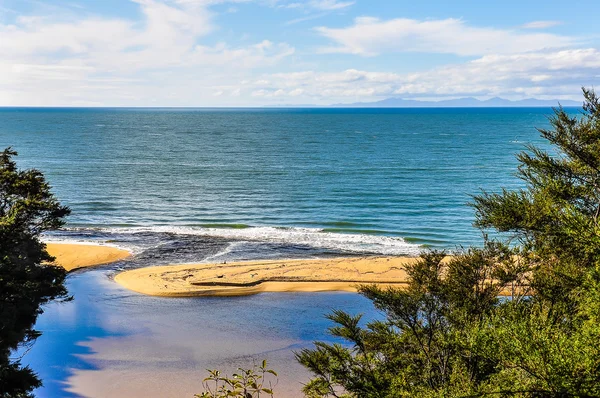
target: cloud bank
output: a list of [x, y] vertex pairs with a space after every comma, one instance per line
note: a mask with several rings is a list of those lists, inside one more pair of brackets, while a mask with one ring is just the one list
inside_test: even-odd
[[[521, 98], [525, 97], [579, 99], [580, 85], [590, 86], [600, 81], [600, 51], [585, 38], [549, 33], [544, 30], [559, 25], [558, 21], [534, 21], [512, 28], [481, 27], [456, 18], [422, 20], [405, 18], [383, 19], [345, 16], [358, 3], [339, 0], [310, 0], [294, 2], [278, 0], [131, 0], [139, 14], [119, 17], [93, 14], [85, 11], [65, 13], [48, 11], [18, 15], [10, 22], [0, 23], [0, 106], [257, 106], [279, 104], [321, 104], [379, 100], [388, 97], [441, 99], [463, 96]], [[247, 37], [232, 42], [225, 39], [223, 23], [234, 4], [237, 15], [247, 8], [268, 10], [285, 20], [294, 12], [311, 16], [310, 12], [331, 13], [351, 19], [351, 23], [342, 27], [278, 26], [275, 34], [238, 31], [232, 36]], [[389, 63], [377, 62], [385, 55], [421, 53], [440, 54], [450, 58], [447, 62], [432, 66], [405, 67], [401, 74]], [[286, 28], [311, 38], [308, 44], [286, 33]]]
[[488, 55], [463, 64], [451, 65], [415, 73], [404, 74], [373, 72], [351, 69], [330, 73], [311, 71], [270, 75], [254, 82], [254, 95], [268, 98], [281, 97], [301, 90], [302, 94], [318, 103], [326, 99], [333, 99], [337, 102], [350, 102], [364, 98], [408, 97], [413, 98], [443, 98], [467, 96], [501, 96], [507, 98], [537, 97], [543, 99], [555, 99], [559, 97], [567, 99], [579, 99], [577, 91], [583, 81], [595, 75], [597, 80], [600, 67], [600, 51], [593, 49], [579, 49], [511, 55]]
[[448, 53], [464, 56], [476, 56], [486, 54], [505, 54], [529, 52], [552, 48], [564, 48], [578, 43], [575, 38], [546, 33], [534, 33], [469, 26], [464, 21], [452, 18], [437, 20], [418, 20], [402, 18], [386, 20], [368, 17], [356, 18], [353, 25], [343, 28], [334, 28], [320, 27], [316, 30], [323, 36], [331, 40], [336, 45], [322, 48], [321, 52], [338, 53], [347, 53], [368, 56], [373, 56], [386, 52]]

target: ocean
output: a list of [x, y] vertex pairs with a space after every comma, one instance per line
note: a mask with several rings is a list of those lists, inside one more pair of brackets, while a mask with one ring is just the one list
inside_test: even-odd
[[494, 191], [519, 186], [520, 182], [514, 175], [517, 163], [514, 155], [530, 143], [541, 144], [536, 127], [548, 127], [549, 108], [426, 109], [34, 109], [0, 108], [0, 146], [11, 146], [19, 152], [19, 166], [43, 170], [59, 199], [72, 208], [68, 233], [58, 234], [54, 239], [94, 239], [95, 233], [107, 240], [112, 233], [118, 236], [140, 233], [216, 237], [233, 242], [268, 243], [329, 250], [346, 253], [414, 254], [424, 247], [453, 249], [458, 245], [480, 244], [480, 233], [471, 226], [475, 215], [467, 203], [482, 189]]
[[110, 279], [119, 270], [143, 266], [188, 262], [368, 255], [414, 255], [428, 248], [449, 250], [481, 243], [481, 232], [473, 228], [474, 212], [467, 204], [477, 193], [523, 186], [516, 176], [516, 154], [530, 144], [545, 146], [534, 127], [546, 128], [551, 108], [306, 109], [96, 109], [0, 108], [0, 147], [12, 146], [18, 153], [17, 161], [20, 168], [37, 168], [45, 174], [59, 200], [73, 209], [65, 230], [45, 235], [47, 241], [99, 242], [129, 249], [137, 255], [131, 260], [69, 275], [68, 284], [74, 302], [48, 305], [37, 326], [44, 334], [22, 360], [42, 375], [46, 386], [36, 392], [40, 397], [113, 396], [185, 396], [200, 389], [205, 367], [233, 368], [266, 358], [280, 371], [283, 396], [294, 396], [308, 376], [294, 361], [293, 351], [310, 345], [313, 340], [327, 340], [325, 314], [335, 307], [365, 313], [368, 318], [380, 316], [364, 297], [346, 293], [274, 293], [242, 298], [170, 299], [147, 297], [124, 290]]

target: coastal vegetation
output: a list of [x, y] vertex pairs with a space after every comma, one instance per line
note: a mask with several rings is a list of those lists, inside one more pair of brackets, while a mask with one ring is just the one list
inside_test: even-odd
[[237, 372], [230, 377], [224, 375], [218, 370], [209, 370], [209, 375], [203, 380], [204, 392], [195, 395], [196, 398], [226, 398], [230, 397], [249, 398], [274, 397], [273, 387], [277, 384], [277, 373], [273, 370], [268, 368], [266, 360], [263, 360], [259, 366], [255, 364], [252, 368], [248, 369], [239, 368]]
[[[360, 292], [385, 314], [385, 319], [364, 324], [359, 316], [337, 310], [328, 317], [337, 325], [330, 329], [331, 334], [344, 340], [345, 344], [316, 343], [314, 348], [297, 352], [297, 359], [315, 375], [303, 390], [308, 397], [467, 397], [473, 396], [564, 397], [600, 397], [600, 214], [600, 102], [593, 90], [583, 89], [585, 101], [582, 115], [572, 116], [559, 107], [550, 121], [552, 129], [539, 129], [540, 134], [551, 144], [549, 151], [531, 146], [518, 155], [518, 176], [525, 182], [524, 189], [494, 193], [484, 192], [473, 200], [476, 217], [475, 225], [485, 234], [493, 230], [495, 239], [486, 239], [483, 248], [463, 250], [445, 266], [440, 262], [445, 253], [433, 252], [423, 254], [419, 262], [407, 266], [408, 288], [402, 289], [361, 286]], [[501, 291], [509, 296], [505, 299], [498, 298]]]
[[29, 366], [22, 366], [19, 358], [12, 357], [19, 348], [25, 351], [41, 334], [33, 328], [37, 318], [42, 312], [42, 305], [52, 300], [69, 300], [64, 283], [66, 272], [64, 268], [50, 264], [54, 259], [48, 253], [44, 243], [40, 241], [40, 233], [59, 228], [64, 224], [64, 219], [70, 212], [69, 208], [61, 205], [53, 195], [42, 173], [37, 170], [19, 170], [13, 158], [18, 153], [8, 148], [0, 152], [0, 397], [31, 397], [33, 389], [41, 386], [41, 381]]

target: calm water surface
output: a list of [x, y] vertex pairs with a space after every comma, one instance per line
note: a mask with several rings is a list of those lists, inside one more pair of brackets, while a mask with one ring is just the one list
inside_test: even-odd
[[44, 333], [25, 358], [44, 380], [46, 386], [37, 392], [37, 397], [191, 397], [202, 390], [201, 380], [206, 376], [206, 369], [218, 368], [231, 373], [239, 366], [248, 366], [266, 359], [279, 374], [278, 395], [286, 397], [301, 396], [302, 383], [308, 380], [308, 373], [295, 361], [293, 352], [310, 346], [314, 340], [332, 341], [325, 331], [331, 324], [323, 316], [334, 308], [346, 308], [376, 316], [369, 301], [355, 294], [341, 293], [308, 294], [304, 293], [271, 294], [234, 298], [175, 299], [148, 297], [125, 291], [106, 277], [113, 272], [109, 270], [97, 270], [74, 274], [67, 285], [76, 298], [73, 302], [50, 305], [36, 326]]

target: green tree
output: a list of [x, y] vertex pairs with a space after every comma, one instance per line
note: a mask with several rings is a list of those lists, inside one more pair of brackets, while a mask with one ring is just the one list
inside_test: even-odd
[[36, 170], [18, 170], [13, 158], [18, 153], [8, 148], [0, 152], [0, 397], [30, 397], [33, 389], [41, 385], [41, 381], [30, 368], [21, 366], [19, 358], [10, 358], [19, 347], [33, 343], [40, 333], [32, 328], [38, 315], [42, 313], [42, 305], [54, 299], [68, 299], [66, 288], [63, 284], [66, 274], [63, 268], [48, 264], [54, 260], [47, 252], [44, 243], [40, 241], [40, 233], [61, 227], [70, 211], [67, 207], [61, 206], [50, 191], [50, 187], [41, 172]]
[[[525, 189], [483, 194], [474, 198], [477, 228], [504, 233], [508, 238], [502, 243], [486, 241], [483, 249], [472, 249], [458, 255], [445, 265], [439, 253], [426, 253], [417, 264], [407, 266], [409, 281], [407, 289], [399, 290], [364, 286], [359, 290], [384, 312], [386, 319], [360, 326], [360, 319], [338, 311], [329, 317], [337, 324], [330, 333], [346, 340], [345, 345], [317, 343], [315, 349], [301, 351], [296, 357], [316, 376], [305, 388], [306, 396], [391, 397], [464, 397], [468, 396], [585, 397], [600, 396], [600, 204], [600, 103], [594, 91], [584, 89], [585, 102], [582, 114], [573, 116], [559, 107], [550, 121], [552, 128], [538, 130], [551, 145], [548, 151], [532, 146], [518, 156], [520, 163], [518, 174], [525, 184]], [[500, 292], [511, 295], [509, 300], [497, 299]]]
[[317, 376], [303, 388], [308, 397], [340, 396], [357, 397], [388, 397], [449, 396], [461, 393], [476, 392], [478, 387], [494, 369], [495, 363], [471, 348], [469, 335], [478, 323], [487, 318], [499, 302], [498, 295], [523, 277], [523, 263], [504, 245], [489, 241], [483, 249], [471, 249], [444, 262], [445, 253], [433, 252], [423, 254], [417, 263], [405, 265], [409, 283], [405, 289], [389, 288], [383, 289], [376, 286], [361, 286], [359, 291], [374, 302], [375, 307], [385, 314], [385, 319], [371, 322], [364, 326], [360, 325], [361, 316], [352, 316], [342, 311], [336, 311], [328, 317], [337, 324], [330, 329], [331, 334], [346, 340], [347, 345], [316, 342], [316, 349], [305, 349], [297, 354], [297, 359]]
[[475, 199], [476, 225], [510, 234], [512, 240], [519, 243], [527, 254], [530, 271], [531, 299], [521, 302], [504, 304], [490, 317], [478, 336], [483, 343], [480, 349], [503, 365], [491, 378], [488, 389], [532, 391], [529, 395], [539, 394], [557, 396], [600, 396], [600, 315], [600, 102], [594, 91], [583, 89], [585, 103], [582, 115], [572, 116], [559, 107], [550, 121], [552, 129], [539, 129], [542, 136], [552, 144], [551, 150], [547, 151], [534, 147], [519, 155], [520, 165], [518, 174], [527, 186], [523, 190], [493, 194], [485, 193]]
[[553, 129], [538, 129], [541, 134], [552, 146], [550, 152], [530, 145], [529, 150], [518, 155], [520, 163], [518, 175], [526, 184], [526, 188], [518, 191], [504, 191], [500, 194], [485, 193], [475, 198], [476, 226], [482, 228], [492, 228], [498, 231], [508, 233], [528, 251], [536, 256], [536, 270], [533, 282], [537, 295], [549, 300], [556, 299], [570, 311], [569, 305], [575, 305], [574, 301], [565, 298], [576, 298], [579, 290], [587, 288], [584, 282], [592, 269], [598, 266], [600, 259], [600, 104], [595, 92], [583, 88], [585, 98], [584, 111], [581, 116], [571, 116], [561, 108], [555, 110], [555, 116], [549, 120]]

